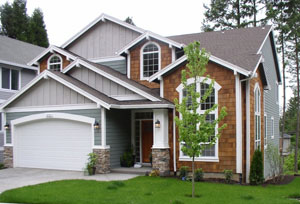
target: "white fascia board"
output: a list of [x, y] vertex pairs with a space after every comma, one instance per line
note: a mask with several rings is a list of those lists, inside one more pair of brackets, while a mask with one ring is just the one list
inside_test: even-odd
[[110, 105], [97, 98], [86, 92], [77, 87], [63, 79], [50, 72], [46, 70], [41, 74], [39, 75], [35, 78], [18, 92], [5, 102], [6, 103], [1, 104], [0, 109], [0, 111], [3, 111], [4, 108], [20, 96], [43, 78], [47, 78], [49, 77], [63, 84], [73, 90], [88, 98], [98, 104], [108, 109], [110, 108]]
[[146, 108], [144, 109], [155, 108], [175, 108], [175, 105], [167, 104], [139, 104], [127, 105], [123, 105], [111, 104], [111, 108], [120, 109], [141, 109]]
[[[246, 70], [240, 67], [230, 63], [226, 61], [211, 55], [209, 59], [209, 60], [221, 65], [230, 69], [246, 76], [248, 76], [252, 73], [250, 71], [246, 71]], [[151, 82], [152, 82], [157, 79], [161, 76], [168, 72], [180, 64], [187, 60], [187, 58], [185, 55], [183, 56], [159, 71], [150, 77], [149, 77], [148, 81]]]
[[53, 51], [54, 51], [63, 55], [73, 60], [74, 60], [78, 57], [72, 55], [61, 49], [55, 46], [52, 45], [49, 47], [41, 53], [27, 64], [27, 65], [32, 66], [34, 64], [43, 57], [50, 52], [53, 53]]
[[262, 55], [261, 54], [260, 58], [257, 63], [253, 72], [252, 73], [251, 77], [252, 79], [255, 75], [260, 63], [261, 63], [263, 59]]
[[38, 68], [36, 67], [26, 65], [12, 62], [7, 61], [3, 60], [0, 60], [0, 63], [9, 65], [19, 67], [28, 69], [36, 71], [38, 71]]
[[260, 54], [265, 43], [268, 38], [270, 33], [273, 29], [273, 27], [272, 25], [268, 32], [263, 41], [258, 50], [256, 54]]
[[114, 61], [125, 60], [125, 57], [116, 55], [116, 56], [105, 57], [99, 58], [87, 59], [90, 61], [96, 63], [109, 62]]
[[162, 69], [158, 72], [154, 74], [150, 77], [149, 77], [148, 81], [151, 82], [152, 82], [157, 79], [159, 79], [159, 77], [168, 72], [180, 64], [187, 60], [187, 58], [185, 55], [181, 57], [175, 61], [164, 68]]
[[95, 72], [112, 81], [142, 96], [152, 101], [159, 101], [161, 100], [153, 96], [142, 90], [141, 90], [134, 86], [130, 84], [125, 82], [114, 76], [97, 68], [96, 68], [92, 65], [82, 60], [78, 59], [75, 61], [78, 63], [74, 63], [72, 67], [68, 67], [70, 68], [67, 70], [65, 69], [61, 72], [65, 73], [68, 71], [77, 64], [81, 64], [82, 66], [86, 67]]
[[101, 21], [108, 20], [118, 24], [135, 31], [139, 33], [141, 33], [145, 32], [145, 30], [138, 27], [132, 25], [120, 20], [108, 15], [103, 13], [104, 14], [102, 14], [90, 23], [80, 31], [67, 41], [63, 44], [60, 46], [63, 48], [67, 47], [69, 45], [78, 38], [86, 32], [92, 27], [96, 24]]
[[127, 52], [129, 49], [141, 41], [146, 38], [146, 39], [150, 37], [158, 40], [175, 47], [180, 48], [184, 47], [184, 45], [176, 42], [174, 41], [159, 35], [151, 32], [149, 31], [146, 32], [142, 34], [142, 35], [138, 37], [122, 48], [115, 54], [120, 55]]

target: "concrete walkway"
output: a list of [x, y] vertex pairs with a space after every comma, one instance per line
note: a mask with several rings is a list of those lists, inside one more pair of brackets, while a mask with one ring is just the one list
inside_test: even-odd
[[42, 169], [20, 168], [10, 168], [8, 169], [0, 170], [0, 194], [5, 191], [11, 189], [17, 188], [25, 186], [38, 184], [53, 181], [62, 180], [79, 179], [90, 180], [105, 181], [122, 180], [126, 180], [139, 176], [135, 174], [112, 173], [106, 174], [99, 174], [92, 176], [83, 176], [83, 172], [73, 171], [50, 170]]

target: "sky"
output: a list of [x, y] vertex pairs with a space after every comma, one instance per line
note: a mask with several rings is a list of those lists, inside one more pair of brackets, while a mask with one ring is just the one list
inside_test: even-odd
[[[40, 8], [43, 12], [47, 31], [50, 44], [60, 46], [91, 22], [103, 13], [110, 15], [124, 21], [128, 17], [132, 18], [135, 25], [142, 28], [159, 34], [165, 36], [200, 32], [203, 19], [204, 8], [203, 4], [209, 4], [210, 0], [188, 0], [184, 1], [180, 0], [153, 0], [149, 1], [135, 0], [27, 0], [27, 12], [30, 16], [35, 8]], [[280, 104], [282, 104], [282, 88], [280, 88]], [[288, 100], [292, 93], [289, 88], [287, 95]], [[4, 4], [8, 0], [0, 0], [0, 5]], [[9, 0], [9, 2], [13, 2], [13, 0]]]

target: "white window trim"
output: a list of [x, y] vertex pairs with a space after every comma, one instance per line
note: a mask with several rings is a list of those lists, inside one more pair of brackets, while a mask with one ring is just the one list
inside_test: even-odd
[[265, 112], [264, 117], [264, 148], [267, 149], [268, 145], [267, 130], [268, 130], [267, 127], [267, 122], [268, 122], [267, 118], [267, 114]]
[[[204, 157], [200, 156], [195, 158], [195, 161], [212, 162], [219, 162], [218, 149], [219, 144], [217, 138], [215, 145], [215, 156], [213, 157], [207, 157], [209, 156]], [[218, 104], [218, 92], [221, 88], [221, 86], [216, 82], [214, 82], [215, 98], [215, 104]], [[191, 160], [193, 159], [188, 156], [184, 156], [182, 151], [181, 150], [182, 144], [180, 144], [180, 148], [179, 153], [180, 151], [179, 160], [180, 161], [193, 161]], [[179, 94], [179, 99], [180, 103], [182, 102], [183, 94], [183, 88], [184, 90], [183, 84], [180, 84], [176, 89], [176, 90]], [[196, 82], [196, 91], [199, 92], [200, 92], [200, 85], [202, 81], [206, 79], [205, 77], [199, 77], [199, 78]], [[189, 85], [195, 82], [195, 80], [194, 78], [190, 78], [188, 79], [187, 80], [187, 85]], [[218, 118], [218, 109], [216, 109], [216, 110], [212, 112], [215, 116], [215, 119]], [[213, 81], [212, 80], [208, 78], [206, 81], [206, 84], [209, 84]], [[215, 130], [216, 134], [218, 133], [218, 126], [217, 124]], [[199, 113], [203, 113], [206, 111], [204, 110], [199, 110], [198, 109]], [[179, 116], [181, 119], [181, 114]]]
[[[11, 93], [14, 93], [18, 92], [21, 88], [21, 69], [9, 68], [4, 67], [0, 67], [0, 91]], [[2, 68], [4, 68], [10, 70], [9, 86], [9, 88], [8, 89], [4, 88], [2, 88]], [[11, 87], [11, 80], [12, 82], [11, 77], [12, 77], [11, 70], [15, 70], [18, 71], [18, 90], [12, 90]]]
[[53, 54], [48, 58], [47, 63], [47, 69], [50, 70], [52, 70], [50, 68], [50, 60], [54, 57], [58, 57], [60, 59], [60, 63], [52, 63], [51, 65], [58, 65], [59, 64], [60, 66], [60, 71], [62, 71], [63, 67], [62, 69], [63, 61], [63, 60], [61, 56], [57, 54]]
[[276, 82], [276, 91], [275, 89], [276, 93], [275, 92], [276, 95], [276, 104], [279, 105], [279, 85], [277, 81]]
[[158, 73], [161, 69], [161, 49], [158, 43], [157, 43], [153, 41], [148, 41], [150, 42], [145, 43], [142, 47], [140, 51], [140, 80], [147, 80], [151, 77], [150, 76], [148, 77], [144, 77], [143, 74], [144, 70], [143, 63], [143, 59], [144, 55], [143, 57], [144, 52], [143, 51], [146, 46], [150, 44], [153, 44], [158, 47], [158, 71], [157, 71]]
[[271, 133], [271, 139], [274, 139], [274, 118], [272, 115], [271, 120], [271, 131], [272, 135]]
[[[256, 144], [259, 143], [261, 148], [261, 91], [258, 83], [256, 83], [254, 89], [254, 123], [256, 123], [256, 116], [259, 116], [260, 120], [259, 122], [260, 126], [258, 127], [259, 129], [260, 135], [260, 139], [256, 139], [256, 134], [257, 134], [256, 130], [256, 126], [257, 124], [254, 125], [254, 147], [256, 150]], [[258, 107], [257, 106], [258, 110], [256, 110], [257, 103], [256, 98], [256, 90], [260, 91], [259, 92], [259, 96], [258, 103], [259, 106]]]

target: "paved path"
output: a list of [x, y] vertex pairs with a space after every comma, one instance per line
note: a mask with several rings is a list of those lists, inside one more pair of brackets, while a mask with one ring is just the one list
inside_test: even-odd
[[99, 174], [92, 176], [83, 176], [83, 172], [71, 171], [49, 170], [42, 169], [20, 168], [10, 168], [8, 169], [0, 170], [0, 193], [6, 190], [12, 189], [29, 185], [33, 185], [46, 182], [53, 181], [61, 180], [78, 179], [91, 180], [104, 181], [123, 180], [127, 180], [138, 176], [139, 175], [131, 174], [114, 173], [104, 174]]

